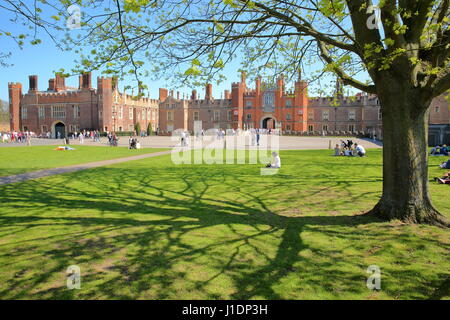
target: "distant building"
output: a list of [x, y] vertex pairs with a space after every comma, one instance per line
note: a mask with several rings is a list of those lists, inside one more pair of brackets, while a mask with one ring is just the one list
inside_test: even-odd
[[[254, 88], [247, 87], [246, 75], [242, 72], [240, 82], [232, 83], [231, 90], [225, 90], [220, 100], [213, 97], [211, 84], [206, 85], [204, 97], [200, 98], [194, 89], [189, 97], [160, 87], [158, 99], [141, 98], [136, 100], [124, 92], [119, 92], [117, 79], [98, 77], [96, 90], [91, 84], [91, 73], [80, 75], [78, 89], [65, 86], [64, 78], [58, 75], [54, 79], [50, 79], [47, 91], [38, 91], [38, 76], [29, 76], [29, 91], [23, 95], [21, 83], [9, 83], [11, 130], [28, 130], [40, 133], [51, 131], [54, 138], [59, 131], [62, 136], [82, 130], [119, 131], [132, 131], [138, 122], [144, 131], [150, 123], [153, 130], [163, 134], [169, 134], [177, 129], [193, 131], [196, 125], [201, 124], [203, 129], [217, 128], [228, 129], [272, 128], [279, 129], [285, 133], [334, 134], [346, 134], [360, 132], [382, 139], [382, 115], [380, 103], [376, 95], [361, 93], [351, 97], [344, 97], [337, 82], [336, 97], [308, 98], [308, 83], [302, 80], [300, 73], [292, 91], [286, 91], [283, 75], [279, 77], [273, 86], [263, 83], [260, 77], [256, 79]], [[430, 110], [430, 144], [450, 142], [450, 114], [447, 101], [441, 96], [433, 100]]]
[[11, 130], [28, 130], [38, 133], [52, 132], [52, 136], [56, 138], [58, 131], [62, 138], [68, 134], [82, 130], [117, 131], [134, 131], [135, 124], [139, 122], [144, 131], [150, 123], [154, 131], [157, 129], [159, 100], [144, 98], [134, 100], [131, 95], [119, 92], [117, 79], [98, 77], [96, 90], [91, 86], [91, 74], [87, 73], [79, 76], [79, 88], [70, 88], [65, 85], [65, 78], [57, 75], [54, 79], [50, 79], [47, 91], [38, 91], [38, 78], [35, 74], [29, 77], [29, 89], [26, 94], [22, 94], [22, 85], [18, 83], [8, 83], [10, 102]]

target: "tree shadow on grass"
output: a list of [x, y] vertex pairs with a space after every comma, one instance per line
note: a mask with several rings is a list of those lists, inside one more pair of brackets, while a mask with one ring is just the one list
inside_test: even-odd
[[[392, 237], [377, 219], [364, 216], [279, 216], [267, 203], [266, 192], [277, 192], [278, 188], [286, 188], [274, 179], [260, 188], [253, 187], [260, 179], [229, 166], [222, 174], [218, 169], [177, 167], [140, 167], [132, 169], [116, 168], [99, 168], [54, 178], [1, 187], [0, 198], [6, 209], [0, 216], [0, 232], [10, 240], [0, 242], [0, 261], [11, 261], [0, 268], [18, 268], [17, 276], [10, 277], [0, 290], [0, 297], [16, 299], [25, 298], [82, 299], [97, 298], [128, 299], [142, 298], [159, 299], [189, 298], [274, 299], [299, 298], [303, 289], [314, 299], [315, 291], [330, 292], [336, 297], [342, 292], [359, 296], [369, 294], [365, 286], [365, 261], [344, 254], [353, 241], [360, 242], [362, 238], [375, 242], [377, 236]], [[66, 289], [63, 275], [67, 267], [73, 264], [81, 265], [87, 270], [82, 279], [87, 288], [76, 292]], [[45, 266], [42, 270], [30, 270], [39, 266], [32, 262], [21, 267], [32, 255], [38, 255]], [[345, 245], [327, 248], [319, 243], [333, 238]], [[380, 225], [380, 231], [363, 227]], [[316, 243], [309, 233], [322, 237]], [[311, 190], [311, 197], [317, 196], [316, 191]], [[352, 199], [364, 196], [363, 191]]]

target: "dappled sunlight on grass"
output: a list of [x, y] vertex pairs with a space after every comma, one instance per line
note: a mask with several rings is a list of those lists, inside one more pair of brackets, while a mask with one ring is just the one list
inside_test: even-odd
[[[399, 222], [383, 222], [357, 214], [370, 210], [381, 194], [381, 150], [370, 150], [368, 158], [331, 157], [329, 150], [313, 151], [281, 151], [283, 167], [276, 176], [259, 176], [260, 165], [173, 165], [167, 156], [131, 162], [0, 187], [0, 298], [96, 299], [103, 298], [128, 299], [371, 299], [407, 299], [448, 298], [449, 272], [449, 239], [447, 230], [429, 226], [406, 225]], [[437, 208], [449, 216], [448, 186], [433, 184], [431, 190]], [[382, 273], [382, 290], [373, 292], [366, 287], [367, 267], [373, 264], [380, 266]], [[81, 266], [82, 286], [80, 290], [66, 290], [66, 270], [69, 265]], [[430, 176], [441, 172], [430, 164]]]
[[147, 148], [136, 150], [131, 150], [126, 147], [85, 146], [79, 145], [72, 145], [75, 150], [59, 151], [55, 151], [56, 145], [47, 145], [43, 146], [0, 147], [0, 176], [5, 176], [19, 174], [32, 171], [85, 163], [112, 159], [119, 158], [128, 157], [136, 155], [163, 151], [169, 149], [155, 148]]

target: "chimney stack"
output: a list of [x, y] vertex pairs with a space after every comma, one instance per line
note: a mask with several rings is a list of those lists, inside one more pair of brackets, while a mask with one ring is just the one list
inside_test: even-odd
[[33, 91], [37, 91], [38, 89], [38, 76], [36, 75], [30, 75], [29, 78], [29, 92]]
[[51, 91], [55, 91], [55, 79], [49, 79], [49, 83], [48, 90]]
[[191, 100], [195, 100], [193, 101], [197, 100], [197, 91], [196, 90], [192, 90]]
[[162, 103], [163, 102], [167, 99], [167, 96], [168, 90], [164, 88], [160, 88], [159, 91], [159, 99]]
[[65, 90], [65, 77], [57, 73], [55, 76], [55, 90], [58, 91]]
[[87, 90], [91, 89], [92, 85], [91, 79], [91, 72], [81, 74], [79, 80], [80, 78], [81, 83], [80, 85], [81, 89], [83, 89]]
[[227, 99], [231, 99], [231, 95], [229, 90], [225, 90], [224, 93], [224, 98]]
[[212, 98], [212, 84], [207, 84], [206, 87], [205, 99], [208, 100], [212, 100], [213, 96]]

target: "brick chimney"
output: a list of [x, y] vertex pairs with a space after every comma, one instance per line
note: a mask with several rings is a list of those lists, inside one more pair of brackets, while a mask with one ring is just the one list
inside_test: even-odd
[[197, 91], [196, 90], [192, 90], [191, 100], [195, 101], [196, 99], [197, 101]]
[[83, 90], [88, 90], [92, 88], [92, 77], [91, 72], [86, 72], [88, 73], [84, 73], [79, 77], [80, 81], [79, 87]]
[[213, 99], [212, 94], [212, 84], [207, 84], [206, 87], [205, 99], [208, 100], [209, 100]]
[[162, 103], [163, 102], [167, 99], [168, 94], [168, 90], [164, 88], [159, 88], [159, 99]]
[[30, 75], [29, 78], [29, 92], [34, 92], [38, 90], [38, 76], [36, 75]]
[[55, 91], [55, 79], [49, 79], [48, 83], [49, 82], [48, 90], [51, 91]]
[[65, 90], [65, 77], [61, 76], [60, 74], [56, 74], [55, 77], [55, 89], [56, 91], [60, 91]]

